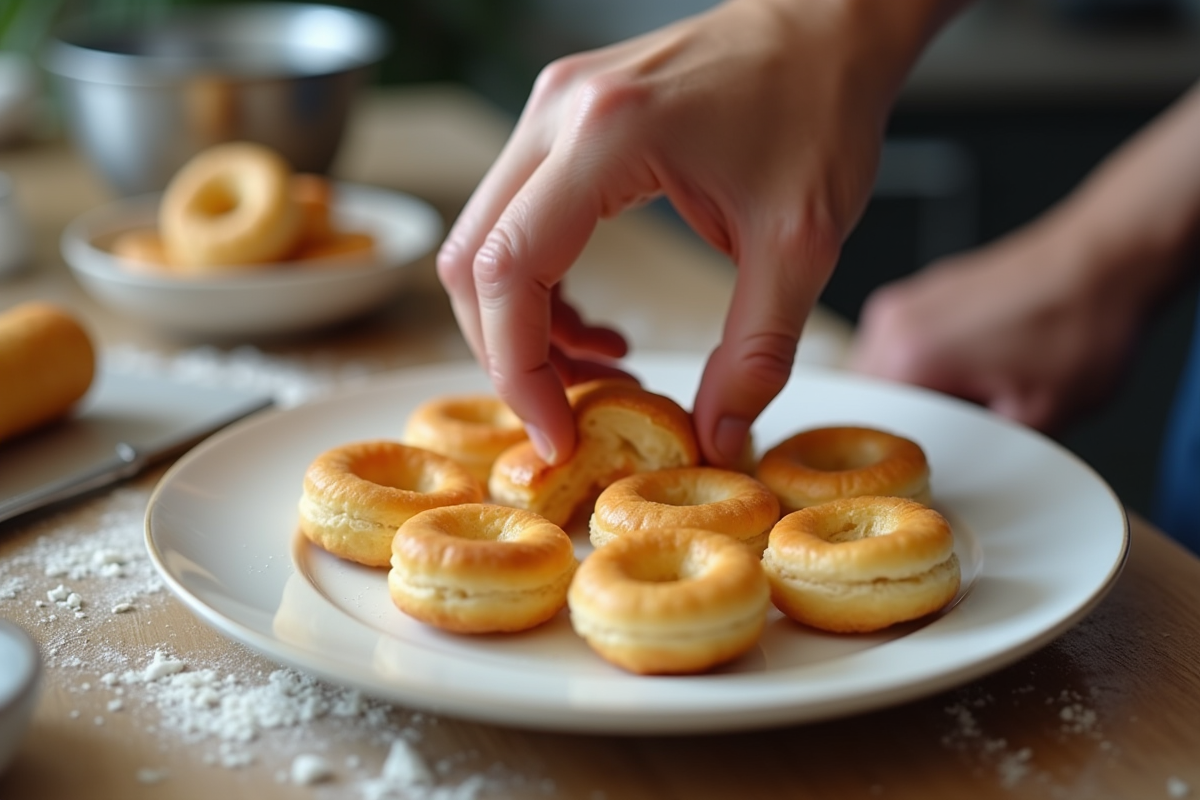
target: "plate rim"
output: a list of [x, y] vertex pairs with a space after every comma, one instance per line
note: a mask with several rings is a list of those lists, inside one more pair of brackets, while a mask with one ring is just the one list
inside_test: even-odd
[[[493, 695], [482, 705], [474, 695], [448, 700], [442, 696], [436, 703], [416, 695], [419, 689], [402, 691], [393, 686], [381, 692], [380, 685], [314, 662], [311, 651], [260, 632], [210, 606], [180, 582], [168, 566], [153, 537], [152, 518], [160, 497], [176, 474], [207, 451], [253, 427], [312, 404], [336, 404], [344, 398], [428, 380], [463, 377], [464, 367], [479, 370], [473, 361], [428, 364], [395, 371], [366, 382], [342, 388], [303, 405], [290, 408], [270, 408], [239, 421], [205, 440], [172, 464], [153, 489], [144, 518], [146, 548], [156, 568], [175, 596], [209, 626], [278, 662], [340, 685], [350, 686], [371, 695], [440, 714], [516, 728], [598, 734], [633, 735], [692, 735], [764, 729], [794, 724], [806, 724], [873, 711], [910, 702], [959, 686], [1009, 665], [1052, 642], [1088, 615], [1108, 594], [1125, 568], [1131, 545], [1129, 515], [1119, 497], [1093, 467], [1076, 454], [1046, 436], [965, 401], [923, 388], [891, 383], [828, 367], [799, 365], [796, 372], [885, 386], [888, 390], [924, 394], [1035, 437], [1080, 468], [1105, 489], [1119, 515], [1121, 540], [1118, 555], [1089, 595], [1066, 615], [1015, 645], [952, 671], [935, 672], [917, 680], [819, 704], [807, 703], [802, 714], [793, 706], [755, 709], [752, 715], [738, 709], [721, 709], [702, 712], [655, 709], [653, 721], [619, 708], [610, 715], [590, 706], [582, 719], [578, 709], [545, 707], [535, 709], [498, 702]], [[685, 354], [647, 352], [631, 359], [632, 365], [678, 360]], [[291, 570], [300, 571], [294, 557], [295, 541], [286, 544]], [[640, 680], [673, 681], [681, 678], [651, 677]]]

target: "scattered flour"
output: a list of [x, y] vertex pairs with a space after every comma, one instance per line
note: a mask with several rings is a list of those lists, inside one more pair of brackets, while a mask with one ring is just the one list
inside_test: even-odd
[[296, 756], [292, 763], [290, 771], [290, 778], [293, 783], [300, 785], [309, 785], [331, 779], [334, 775], [333, 768], [326, 759], [318, 755], [303, 753]]
[[127, 345], [106, 348], [103, 354], [105, 364], [114, 370], [137, 375], [162, 376], [192, 385], [241, 389], [270, 394], [279, 406], [288, 407], [312, 399], [338, 387], [361, 381], [379, 370], [370, 365], [361, 363], [339, 364], [319, 358], [288, 358], [266, 354], [258, 348], [247, 345], [225, 350], [209, 346], [202, 346], [174, 354], [166, 355]]
[[169, 778], [169, 774], [166, 770], [147, 768], [138, 769], [137, 778], [140, 783], [147, 784], [154, 784], [159, 783]]
[[[279, 779], [319, 791], [321, 798], [341, 797], [368, 800], [479, 800], [486, 797], [546, 797], [553, 793], [553, 783], [514, 774], [502, 765], [480, 765], [478, 753], [443, 754], [432, 768], [418, 749], [440, 722], [436, 718], [387, 704], [289, 669], [263, 670], [261, 660], [237, 644], [216, 654], [181, 652], [171, 646], [176, 633], [151, 626], [151, 612], [172, 600], [145, 550], [142, 524], [151, 489], [131, 482], [90, 501], [86, 524], [73, 523], [70, 509], [36, 522], [28, 543], [0, 561], [0, 615], [33, 630], [42, 644], [44, 665], [70, 693], [104, 693], [99, 706], [111, 714], [129, 714], [146, 736], [165, 737], [188, 747], [199, 762], [220, 769], [269, 769]], [[249, 387], [272, 392], [281, 406], [297, 403], [367, 373], [360, 367], [321, 370], [312, 365], [270, 358], [250, 347], [229, 352], [200, 348], [169, 359], [131, 349], [105, 351], [107, 362], [127, 371], [163, 372], [185, 381]], [[111, 633], [114, 625], [147, 625], [147, 651], [133, 652]], [[173, 776], [162, 764], [144, 764], [135, 775], [141, 784], [169, 783]], [[336, 759], [330, 750], [337, 745], [380, 754], [383, 763], [355, 756]], [[86, 724], [105, 725], [104, 716], [94, 716]], [[76, 721], [82, 716], [78, 709], [66, 713]], [[429, 749], [443, 752], [446, 746], [429, 743]]]
[[[991, 734], [981, 720], [999, 702], [992, 693], [973, 686], [956, 691], [956, 701], [944, 708], [952, 727], [941, 739], [944, 746], [976, 762], [984, 772], [992, 772], [1000, 785], [1011, 791], [1030, 782], [1048, 786], [1052, 784], [1052, 774], [1037, 767], [1035, 751], [1030, 747], [1008, 741], [1005, 737]], [[1043, 699], [1053, 716], [1059, 733], [1064, 739], [1082, 737], [1096, 741], [1101, 750], [1111, 751], [1111, 743], [1104, 740], [1099, 715], [1079, 692], [1065, 690]], [[1030, 685], [1012, 691], [1013, 702], [1028, 702], [1036, 690]]]
[[391, 743], [391, 748], [378, 778], [365, 782], [362, 786], [364, 800], [474, 800], [485, 787], [485, 779], [479, 775], [471, 776], [458, 785], [450, 787], [435, 785], [434, 776], [424, 759], [406, 739], [397, 739]]
[[1167, 779], [1166, 786], [1167, 795], [1171, 798], [1184, 798], [1189, 796], [1191, 792], [1189, 784], [1177, 777], [1172, 776]]

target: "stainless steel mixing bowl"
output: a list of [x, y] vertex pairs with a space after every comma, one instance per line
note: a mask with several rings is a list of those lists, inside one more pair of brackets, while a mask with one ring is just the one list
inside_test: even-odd
[[43, 55], [43, 64], [57, 79], [69, 130], [95, 166], [119, 194], [132, 194], [162, 189], [187, 158], [215, 143], [233, 140], [253, 140], [276, 148], [300, 171], [326, 172], [336, 155], [354, 96], [387, 50], [390, 36], [381, 21], [369, 15], [336, 6], [278, 3], [180, 8], [155, 22], [134, 27], [109, 25], [98, 19], [77, 19], [56, 30]]

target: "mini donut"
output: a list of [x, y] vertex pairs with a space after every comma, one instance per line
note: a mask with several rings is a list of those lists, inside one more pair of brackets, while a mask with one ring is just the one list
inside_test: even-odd
[[772, 526], [779, 520], [779, 502], [770, 490], [754, 478], [739, 472], [701, 466], [662, 470], [632, 475], [615, 482], [603, 490], [597, 499], [589, 524], [591, 543], [598, 548], [639, 529], [686, 527], [704, 529], [726, 534], [743, 543], [756, 555], [761, 555]]
[[567, 591], [578, 564], [570, 537], [560, 528], [532, 512], [494, 505], [466, 504], [426, 510], [408, 519], [394, 536], [388, 584], [392, 600], [401, 611], [427, 624], [458, 633], [521, 632], [545, 622], [565, 607]]
[[686, 528], [640, 530], [621, 537], [588, 556], [579, 567], [567, 596], [572, 627], [601, 658], [638, 674], [676, 674], [700, 672], [740, 656], [756, 644], [765, 624], [769, 603], [769, 589], [758, 558], [736, 540], [717, 532]]
[[165, 246], [157, 230], [152, 228], [126, 231], [115, 238], [110, 248], [113, 255], [130, 263], [126, 265], [131, 271], [163, 274], [172, 272]]
[[164, 193], [159, 212], [159, 228], [170, 260], [182, 272], [201, 274], [251, 269], [258, 265], [285, 260], [295, 248], [300, 236], [301, 212], [290, 191], [292, 169], [283, 157], [270, 148], [249, 142], [232, 142], [212, 147], [196, 155], [176, 173]]
[[762, 560], [775, 606], [790, 618], [815, 628], [841, 633], [868, 632], [918, 618], [942, 609], [954, 598], [962, 581], [950, 526], [941, 513], [906, 498], [865, 496], [837, 500], [793, 512], [779, 521], [772, 530]]
[[757, 478], [778, 496], [785, 513], [839, 498], [857, 496], [894, 496], [907, 497], [926, 504], [930, 503], [929, 468], [925, 454], [919, 445], [903, 437], [872, 428], [845, 426], [817, 428], [799, 433], [778, 444], [763, 455], [756, 472]]
[[671, 399], [643, 389], [631, 380], [601, 379], [570, 387], [568, 397], [575, 415], [577, 440], [572, 457], [552, 466], [541, 459], [529, 441], [518, 443], [502, 453], [494, 463], [488, 484], [491, 497], [498, 503], [531, 510], [564, 527], [574, 514], [614, 481], [635, 473], [699, 464], [699, 451], [690, 415]]
[[390, 565], [392, 540], [398, 528], [413, 515], [432, 508], [464, 503], [477, 503], [483, 499], [483, 486], [464, 467], [441, 455], [388, 440], [374, 440], [347, 444], [322, 453], [308, 467], [304, 476], [302, 496], [299, 503], [299, 528], [310, 541], [337, 556], [369, 566], [381, 567]]
[[440, 453], [459, 462], [486, 484], [495, 460], [505, 450], [527, 438], [521, 421], [501, 399], [484, 393], [433, 398], [418, 406], [408, 418], [402, 439], [407, 444]]
[[[321, 175], [310, 173], [298, 173], [292, 176], [290, 191], [300, 210], [301, 218], [301, 228], [298, 243], [292, 255], [293, 260], [312, 262], [330, 261], [338, 265], [347, 264], [358, 264], [371, 258], [375, 252], [376, 241], [373, 235], [360, 231], [343, 231], [338, 229], [332, 217], [334, 186], [329, 179]], [[304, 266], [329, 266], [325, 264], [307, 264]]]
[[[295, 260], [310, 262], [337, 259], [336, 264], [359, 264], [370, 259], [375, 254], [375, 240], [372, 235], [364, 232], [344, 232], [336, 231], [329, 234], [326, 238], [302, 244], [293, 256]], [[325, 266], [327, 265], [307, 264], [304, 266]]]
[[317, 245], [332, 238], [335, 232], [335, 228], [331, 219], [333, 188], [329, 180], [324, 176], [312, 173], [297, 173], [292, 175], [289, 184], [289, 190], [300, 211], [301, 220], [300, 224], [299, 245], [300, 250]]

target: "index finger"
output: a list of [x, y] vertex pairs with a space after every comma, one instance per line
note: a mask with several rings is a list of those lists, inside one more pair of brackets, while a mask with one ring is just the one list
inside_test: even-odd
[[552, 464], [570, 455], [575, 443], [574, 419], [566, 400], [563, 384], [551, 361], [551, 320], [552, 290], [583, 250], [600, 217], [600, 207], [586, 179], [566, 164], [566, 158], [553, 154], [541, 164], [500, 215], [475, 255], [473, 270], [486, 368], [499, 395], [524, 422], [538, 453]]

